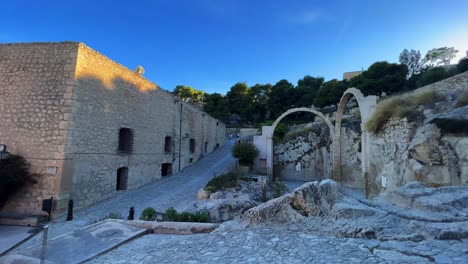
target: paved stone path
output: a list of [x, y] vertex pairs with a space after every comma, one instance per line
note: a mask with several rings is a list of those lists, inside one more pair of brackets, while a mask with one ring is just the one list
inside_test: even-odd
[[341, 238], [322, 236], [302, 232], [290, 231], [284, 228], [263, 229], [248, 229], [208, 234], [179, 236], [175, 235], [148, 235], [121, 246], [114, 250], [89, 261], [88, 263], [186, 263], [315, 263], [409, 263], [413, 264], [422, 263], [468, 263], [468, 240], [456, 241], [450, 241], [432, 240], [420, 242], [409, 242], [391, 241], [383, 242], [376, 240]]
[[[216, 172], [218, 174], [230, 169], [235, 165], [235, 160], [230, 153], [233, 145], [233, 141], [227, 141], [226, 144], [217, 150], [205, 156], [197, 162], [176, 174], [148, 184], [138, 189], [120, 192], [114, 196], [106, 200], [74, 213], [74, 220], [69, 222], [65, 222], [65, 216], [59, 218], [49, 224], [49, 238], [53, 237], [76, 230], [99, 220], [110, 213], [120, 213], [123, 218], [127, 219], [129, 207], [135, 207], [135, 218], [138, 219], [145, 208], [152, 207], [160, 212], [164, 212], [167, 208], [172, 207], [178, 210], [184, 209], [187, 204], [197, 200], [197, 193], [199, 189], [203, 188]], [[28, 246], [40, 240], [42, 236], [38, 235], [37, 237], [20, 248]]]
[[[46, 259], [47, 263], [56, 264], [80, 263], [89, 259], [101, 253], [109, 250], [131, 239], [147, 233], [146, 229], [108, 220], [53, 238], [48, 240], [47, 244]], [[19, 263], [30, 263], [31, 259], [35, 263], [39, 262], [42, 252], [42, 244], [41, 243], [4, 257], [0, 257], [0, 263], [10, 264]]]

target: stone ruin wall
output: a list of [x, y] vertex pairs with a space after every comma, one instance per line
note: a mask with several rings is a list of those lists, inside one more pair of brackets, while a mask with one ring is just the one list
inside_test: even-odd
[[370, 163], [369, 180], [371, 193], [375, 194], [385, 191], [390, 191], [412, 181], [419, 181], [433, 187], [448, 185], [457, 185], [468, 184], [468, 130], [461, 134], [446, 133], [435, 125], [427, 122], [435, 111], [446, 113], [450, 112], [458, 97], [464, 92], [468, 91], [468, 71], [418, 89], [412, 92], [413, 93], [430, 90], [434, 90], [444, 95], [448, 102], [442, 103], [437, 103], [429, 109], [420, 109], [425, 115], [424, 124], [417, 124], [413, 122], [408, 122], [405, 118], [401, 120], [391, 119], [378, 134], [371, 134], [369, 145], [371, 154]]
[[[303, 181], [312, 181], [332, 178], [331, 141], [329, 137], [328, 127], [322, 122], [308, 123], [304, 128], [306, 129], [315, 126], [313, 130], [293, 138], [285, 142], [275, 144], [274, 149], [275, 153], [274, 157], [275, 171], [275, 175], [280, 175], [281, 179]], [[361, 176], [360, 131], [355, 125], [343, 124], [342, 128], [342, 138], [341, 136], [343, 158], [342, 161], [342, 171], [350, 175], [350, 177], [346, 177], [347, 185], [359, 185], [359, 179]], [[296, 166], [298, 162], [301, 164], [301, 171], [296, 171]]]
[[7, 150], [11, 153], [23, 156], [31, 163], [31, 171], [38, 174], [36, 184], [31, 184], [11, 197], [3, 209], [5, 211], [15, 211], [33, 214], [41, 212], [42, 200], [54, 196], [57, 200], [61, 178], [64, 157], [63, 153], [67, 135], [66, 125], [71, 113], [71, 91], [73, 83], [74, 68], [76, 63], [77, 43], [30, 43], [26, 44], [0, 44], [0, 143], [7, 145]]
[[[405, 119], [399, 120], [391, 119], [378, 134], [370, 134], [369, 139], [370, 160], [369, 177], [369, 190], [371, 195], [375, 195], [381, 192], [390, 191], [412, 181], [420, 181], [429, 186], [436, 186], [468, 184], [468, 138], [466, 134], [445, 134], [436, 126], [432, 124], [418, 125]], [[323, 162], [331, 154], [323, 151], [323, 147], [316, 147], [320, 139], [310, 133], [308, 137], [299, 137], [282, 144], [275, 144], [275, 164], [280, 164], [275, 169], [284, 179], [299, 180], [312, 180], [329, 178]], [[345, 186], [364, 189], [364, 178], [362, 174], [361, 163], [360, 132], [342, 124], [341, 150], [342, 182]], [[464, 91], [468, 91], [468, 71], [442, 81], [418, 89], [413, 92], [433, 89], [446, 95], [449, 100], [454, 100]], [[303, 171], [297, 173], [294, 166], [299, 161], [303, 162]], [[426, 114], [432, 114], [433, 109], [425, 109]], [[453, 102], [438, 107], [449, 107]]]
[[433, 187], [468, 184], [468, 137], [462, 135], [450, 134], [444, 135], [436, 125], [432, 124], [427, 124], [423, 126], [417, 127], [415, 123], [409, 123], [405, 118], [401, 120], [393, 119], [385, 125], [384, 129], [379, 134], [371, 136], [370, 149], [373, 157], [370, 161], [370, 188], [372, 194], [376, 194], [384, 191], [390, 191], [410, 182], [417, 181], [423, 182], [428, 186]]

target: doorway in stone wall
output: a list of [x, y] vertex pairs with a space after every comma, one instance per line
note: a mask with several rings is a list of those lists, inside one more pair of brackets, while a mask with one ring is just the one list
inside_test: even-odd
[[116, 186], [116, 190], [118, 191], [127, 189], [128, 179], [128, 168], [126, 167], [122, 167], [117, 170]]
[[172, 174], [172, 163], [163, 163], [161, 167], [161, 175], [162, 177], [167, 176], [173, 175]]

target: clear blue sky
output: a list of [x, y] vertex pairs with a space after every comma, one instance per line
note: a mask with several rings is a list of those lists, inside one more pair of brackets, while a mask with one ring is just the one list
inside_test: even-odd
[[144, 76], [167, 90], [171, 90], [180, 83], [210, 92], [225, 93], [235, 82], [244, 81], [251, 85], [258, 83], [274, 83], [281, 79], [286, 79], [295, 84], [303, 75], [323, 76], [328, 80], [334, 78], [342, 79], [342, 72], [365, 69], [375, 61], [384, 60], [397, 63], [399, 53], [405, 48], [419, 49], [424, 52], [431, 48], [443, 46], [454, 46], [461, 50], [460, 55], [468, 49], [468, 0], [406, 0], [328, 1], [260, 0], [171, 0], [105, 1], [93, 0], [68, 1], [64, 0], [34, 1], [3, 1], [0, 10], [0, 43], [43, 41], [80, 41], [131, 69], [135, 69], [137, 65], [142, 65], [146, 71]]

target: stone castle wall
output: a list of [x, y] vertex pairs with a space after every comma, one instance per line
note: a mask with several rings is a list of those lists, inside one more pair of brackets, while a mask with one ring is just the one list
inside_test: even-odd
[[[116, 184], [117, 170], [122, 167], [128, 168], [128, 189], [133, 189], [154, 180], [161, 179], [162, 163], [172, 163], [172, 172], [176, 173], [182, 169], [199, 159], [203, 154], [204, 142], [208, 142], [207, 149], [209, 153], [217, 146], [224, 144], [224, 124], [195, 108], [178, 100], [172, 95], [139, 75], [80, 43], [78, 55], [75, 86], [73, 90], [73, 114], [70, 126], [70, 136], [67, 148], [67, 169], [72, 179], [73, 198], [77, 207], [83, 207], [116, 194]], [[134, 133], [132, 154], [118, 154], [119, 128], [130, 128]], [[171, 136], [171, 152], [164, 152], [165, 136]], [[190, 138], [195, 139], [196, 146], [194, 153], [190, 151]]]
[[[58, 201], [57, 210], [65, 209], [67, 199], [74, 199], [76, 208], [83, 207], [116, 194], [117, 170], [122, 167], [128, 168], [128, 180], [127, 189], [132, 189], [161, 178], [162, 163], [171, 163], [173, 173], [189, 165], [197, 160], [206, 152], [210, 152], [225, 143], [225, 125], [190, 105], [184, 103], [141, 76], [80, 43], [49, 43], [41, 44], [0, 45], [0, 72], [6, 72], [0, 77], [2, 97], [0, 117], [10, 120], [7, 125], [2, 124], [0, 128], [0, 141], [8, 146], [11, 153], [25, 155], [33, 164], [36, 171], [52, 172], [55, 167], [55, 175], [42, 176], [47, 180], [47, 186], [40, 184], [27, 191], [28, 197], [22, 196], [15, 200], [27, 203], [21, 211], [15, 203], [9, 203], [9, 209], [22, 212], [40, 213], [40, 202], [51, 195]], [[133, 132], [133, 150], [130, 155], [117, 152], [120, 128], [130, 128]], [[171, 152], [164, 152], [165, 136], [171, 136]], [[194, 153], [190, 151], [190, 138], [195, 139], [196, 147]], [[29, 197], [34, 193], [35, 205], [31, 206]], [[41, 160], [37, 165], [35, 159]]]
[[64, 158], [63, 153], [67, 135], [66, 124], [71, 112], [71, 95], [78, 44], [74, 43], [31, 43], [27, 44], [0, 44], [0, 143], [7, 145], [7, 149], [10, 153], [24, 156], [31, 164], [31, 171], [38, 174], [36, 184], [31, 184], [9, 199], [3, 210], [30, 213], [40, 213], [42, 200], [51, 196], [56, 198], [61, 184], [62, 163]]

